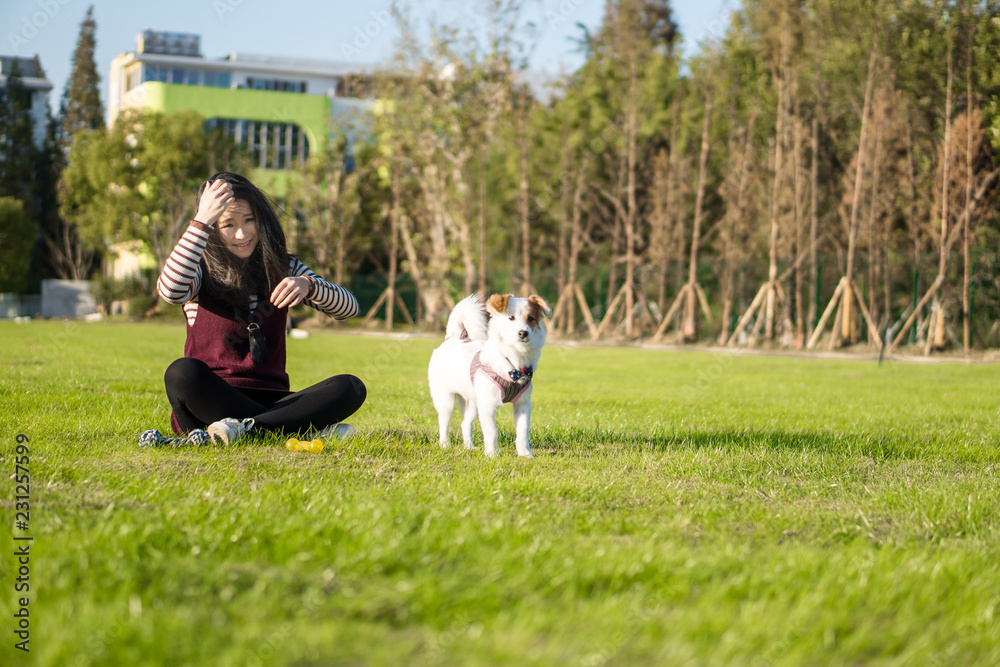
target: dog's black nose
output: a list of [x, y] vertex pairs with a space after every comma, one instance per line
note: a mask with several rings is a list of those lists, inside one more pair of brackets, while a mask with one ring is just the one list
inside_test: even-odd
[[525, 340], [528, 338], [529, 332], [526, 330], [520, 330], [518, 333], [519, 337], [521, 340]]

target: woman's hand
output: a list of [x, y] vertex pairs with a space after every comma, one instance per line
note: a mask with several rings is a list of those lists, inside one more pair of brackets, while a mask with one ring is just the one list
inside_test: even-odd
[[307, 278], [300, 276], [295, 277], [287, 277], [278, 284], [273, 291], [270, 298], [271, 303], [277, 308], [290, 307], [297, 305], [308, 296], [311, 287], [311, 283]]
[[235, 200], [231, 185], [221, 179], [213, 182], [206, 187], [199, 199], [195, 219], [203, 224], [211, 226], [215, 225], [225, 211]]

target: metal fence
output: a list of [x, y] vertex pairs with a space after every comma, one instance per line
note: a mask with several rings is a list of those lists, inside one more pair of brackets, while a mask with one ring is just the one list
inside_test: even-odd
[[36, 294], [32, 295], [0, 294], [0, 319], [11, 319], [17, 317], [33, 317], [41, 314], [41, 295]]

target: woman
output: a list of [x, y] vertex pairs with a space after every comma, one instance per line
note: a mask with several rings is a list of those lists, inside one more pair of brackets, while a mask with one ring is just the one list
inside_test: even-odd
[[321, 436], [348, 436], [354, 429], [340, 422], [358, 410], [366, 398], [365, 385], [352, 375], [338, 375], [293, 393], [285, 369], [285, 337], [288, 308], [303, 302], [339, 320], [358, 315], [357, 299], [343, 287], [326, 282], [286, 250], [286, 242], [272, 200], [243, 176], [225, 172], [216, 174], [199, 188], [195, 217], [168, 258], [157, 283], [158, 293], [169, 303], [182, 304], [188, 324], [184, 355], [165, 370], [166, 393], [173, 410], [171, 424], [176, 434], [187, 432], [187, 438], [165, 438], [156, 430], [140, 435], [140, 445], [188, 442], [198, 445], [210, 439], [231, 444], [249, 431], [296, 433], [313, 430]]

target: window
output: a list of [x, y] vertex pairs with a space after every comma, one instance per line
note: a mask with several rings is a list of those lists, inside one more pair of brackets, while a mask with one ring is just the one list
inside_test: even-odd
[[125, 71], [124, 92], [128, 92], [141, 85], [143, 73], [142, 67], [134, 66]]
[[[154, 81], [182, 85], [228, 88], [231, 88], [231, 73], [209, 70], [188, 69], [154, 65], [145, 65], [143, 69], [142, 81]], [[128, 91], [138, 83], [127, 76], [126, 83]]]
[[255, 166], [270, 169], [290, 170], [303, 163], [308, 156], [308, 143], [304, 134], [297, 124], [253, 120], [212, 118], [206, 121], [206, 130], [219, 129], [247, 152]]
[[203, 85], [207, 87], [212, 87], [229, 88], [230, 86], [231, 76], [229, 72], [222, 72], [207, 70], [203, 72]]
[[201, 72], [198, 70], [193, 70], [181, 68], [173, 68], [171, 72], [171, 78], [170, 83], [184, 85], [189, 85], [196, 86], [201, 85]]
[[171, 72], [170, 68], [153, 65], [146, 65], [145, 68], [144, 81], [168, 82]]
[[253, 77], [247, 77], [246, 87], [250, 89], [282, 92], [305, 93], [307, 85], [305, 81], [288, 81], [276, 79], [264, 79]]

